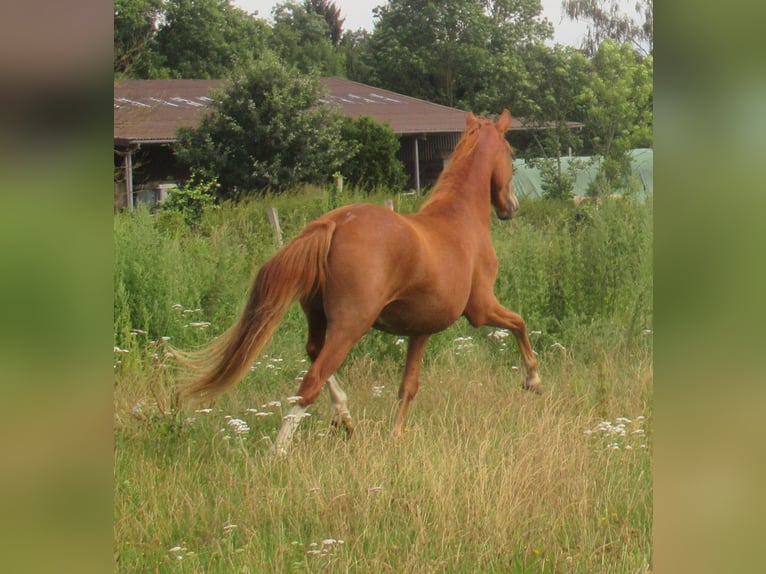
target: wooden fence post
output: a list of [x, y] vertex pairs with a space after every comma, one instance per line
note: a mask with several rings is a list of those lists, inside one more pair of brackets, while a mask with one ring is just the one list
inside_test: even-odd
[[343, 176], [340, 174], [338, 174], [335, 179], [336, 191], [339, 195], [342, 193], [343, 189]]
[[283, 241], [282, 234], [278, 218], [277, 208], [272, 207], [268, 209], [268, 217], [271, 224], [273, 228], [280, 249], [283, 245]]

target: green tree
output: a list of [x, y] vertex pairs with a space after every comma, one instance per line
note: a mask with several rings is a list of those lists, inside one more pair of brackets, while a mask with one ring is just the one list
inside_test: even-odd
[[336, 6], [334, 2], [328, 2], [328, 0], [305, 0], [304, 5], [306, 10], [317, 14], [323, 17], [327, 23], [331, 42], [335, 47], [339, 44], [343, 35], [343, 26], [345, 19], [341, 17], [340, 9]]
[[490, 30], [491, 52], [496, 53], [501, 53], [508, 50], [513, 50], [523, 46], [536, 45], [553, 36], [553, 25], [546, 19], [542, 17], [542, 5], [541, 0], [486, 0], [486, 11], [490, 21]]
[[600, 43], [592, 62], [593, 74], [590, 81], [580, 95], [579, 100], [584, 107], [586, 131], [596, 157], [601, 159], [601, 166], [590, 192], [594, 196], [629, 187], [630, 163], [629, 151], [636, 147], [647, 147], [652, 145], [652, 130], [653, 126], [652, 99], [653, 57], [640, 58], [629, 44], [619, 45], [610, 39]]
[[376, 26], [372, 37], [373, 75], [376, 83], [389, 89], [443, 104], [474, 109], [496, 99], [493, 95], [508, 88], [508, 81], [520, 64], [514, 52], [521, 46], [542, 41], [551, 35], [553, 29], [541, 16], [541, 0], [456, 0], [449, 2], [434, 2], [430, 0], [392, 0], [376, 9]]
[[246, 66], [257, 58], [265, 48], [270, 29], [265, 22], [231, 5], [230, 0], [166, 0], [163, 21], [156, 34], [157, 49], [165, 68], [162, 75], [177, 78], [217, 79], [225, 77], [239, 66]]
[[562, 7], [566, 16], [572, 20], [588, 22], [588, 32], [583, 44], [583, 50], [592, 55], [596, 53], [600, 43], [608, 38], [621, 44], [630, 42], [637, 51], [645, 55], [653, 53], [653, 0], [637, 0], [634, 6], [635, 12], [635, 18], [621, 11], [620, 0], [562, 0]]
[[158, 64], [158, 56], [155, 44], [155, 38], [157, 23], [162, 13], [163, 0], [114, 0], [114, 44], [113, 59], [115, 76], [134, 78], [146, 78], [152, 76]]
[[330, 24], [326, 13], [320, 12], [308, 0], [302, 4], [292, 1], [285, 2], [277, 5], [272, 12], [274, 20], [273, 32], [271, 44], [275, 52], [289, 65], [294, 66], [304, 73], [314, 71], [326, 75], [341, 75], [345, 66], [343, 54], [335, 48], [334, 37], [342, 29], [341, 24], [336, 20], [334, 25]]
[[580, 95], [590, 80], [592, 68], [591, 63], [581, 52], [571, 47], [559, 45], [551, 47], [539, 43], [525, 51], [525, 77], [535, 80], [526, 82], [524, 92], [521, 96], [521, 111], [530, 129], [527, 146], [520, 154], [541, 170], [544, 197], [557, 198], [569, 198], [574, 188], [576, 163], [569, 161], [567, 170], [563, 169], [561, 157], [570, 151], [579, 152], [583, 144], [577, 132], [568, 123], [583, 118], [582, 104]]
[[317, 75], [304, 75], [283, 65], [274, 54], [265, 53], [260, 59], [234, 77], [225, 89], [214, 98], [211, 112], [205, 116], [197, 128], [183, 128], [179, 130], [175, 151], [180, 162], [197, 172], [203, 180], [220, 182], [219, 195], [228, 198], [236, 198], [243, 194], [273, 189], [278, 190], [300, 183], [325, 183], [357, 149], [341, 139], [342, 116], [333, 108], [318, 101], [322, 93]]
[[375, 76], [379, 84], [391, 90], [451, 106], [475, 93], [475, 84], [485, 66], [488, 31], [488, 21], [483, 9], [483, 2], [475, 0], [457, 0], [450, 2], [434, 2], [430, 0], [393, 0], [375, 9], [376, 24], [372, 39]]
[[345, 61], [345, 76], [350, 79], [360, 82], [370, 84], [373, 80], [373, 65], [375, 61], [374, 55], [372, 51], [372, 35], [367, 31], [363, 29], [351, 31], [346, 31], [341, 40], [339, 47]]
[[343, 124], [341, 133], [343, 141], [352, 145], [357, 151], [345, 161], [340, 170], [345, 179], [356, 186], [371, 189], [380, 186], [396, 189], [401, 188], [406, 184], [407, 180], [403, 165], [396, 156], [400, 146], [399, 139], [391, 128], [367, 117], [361, 117], [356, 119], [345, 118]]

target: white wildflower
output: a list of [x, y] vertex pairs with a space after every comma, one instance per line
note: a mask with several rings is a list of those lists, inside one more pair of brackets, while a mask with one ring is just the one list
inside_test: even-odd
[[509, 332], [507, 330], [503, 329], [498, 329], [488, 334], [488, 337], [493, 339], [500, 340], [507, 338], [509, 336]]
[[227, 423], [233, 432], [238, 435], [247, 434], [250, 430], [249, 426], [244, 420], [236, 418], [228, 418]]

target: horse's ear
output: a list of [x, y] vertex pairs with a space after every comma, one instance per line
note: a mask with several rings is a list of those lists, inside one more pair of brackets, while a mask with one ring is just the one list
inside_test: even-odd
[[499, 132], [504, 134], [509, 128], [511, 124], [511, 116], [510, 112], [506, 109], [504, 109], [501, 115], [496, 124], [496, 126]]
[[469, 128], [478, 122], [478, 120], [475, 115], [471, 112], [468, 112], [466, 118], [466, 128]]

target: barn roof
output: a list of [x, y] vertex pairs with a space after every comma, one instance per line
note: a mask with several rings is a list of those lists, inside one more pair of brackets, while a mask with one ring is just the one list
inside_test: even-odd
[[124, 80], [116, 82], [114, 86], [114, 139], [117, 144], [140, 143], [158, 143], [175, 141], [177, 128], [196, 126], [212, 101], [210, 91], [225, 84], [223, 80]]
[[[389, 125], [397, 135], [433, 133], [462, 133], [465, 127], [466, 111], [433, 103], [338, 77], [323, 78], [329, 94], [321, 99], [325, 102], [339, 104], [344, 114], [351, 117], [368, 116]], [[510, 129], [523, 129], [520, 122], [515, 118]]]
[[[159, 143], [176, 141], [176, 128], [196, 126], [212, 101], [210, 91], [224, 85], [225, 80], [211, 80], [168, 79], [162, 80], [121, 80], [114, 84], [114, 139], [117, 144], [144, 143]], [[465, 126], [466, 111], [433, 103], [338, 77], [322, 78], [327, 91], [320, 101], [337, 104], [343, 114], [353, 118], [367, 116], [389, 125], [396, 134], [461, 133]], [[526, 129], [523, 123], [514, 117], [510, 130]]]

